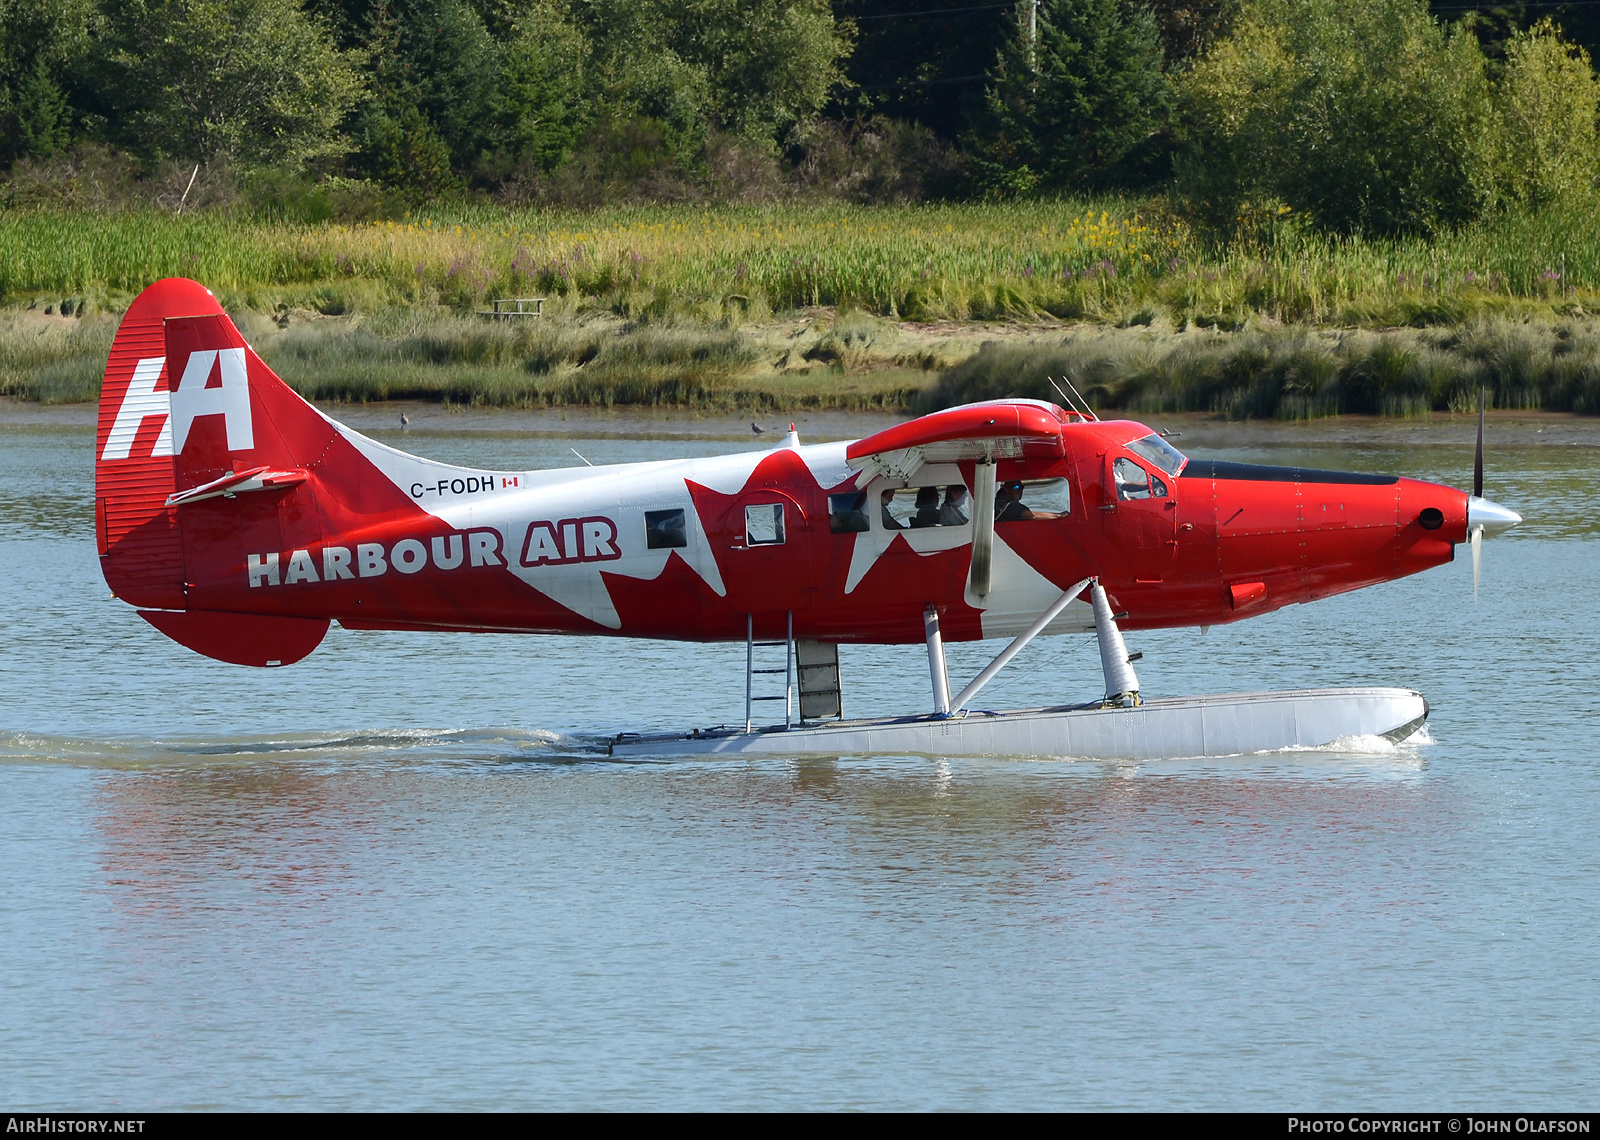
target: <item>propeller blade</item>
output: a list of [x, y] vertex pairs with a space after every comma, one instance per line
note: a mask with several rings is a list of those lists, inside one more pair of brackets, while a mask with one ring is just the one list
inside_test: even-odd
[[1486, 386], [1480, 386], [1480, 408], [1474, 470], [1473, 496], [1482, 499], [1484, 488], [1483, 470], [1484, 450], [1484, 431], [1486, 396]]
[[1474, 580], [1474, 601], [1477, 603], [1481, 573], [1481, 559], [1483, 528], [1479, 526], [1472, 529], [1470, 537], [1470, 543], [1472, 559]]

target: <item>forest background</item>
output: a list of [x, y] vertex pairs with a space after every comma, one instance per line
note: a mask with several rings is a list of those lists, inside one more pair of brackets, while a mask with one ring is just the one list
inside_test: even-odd
[[[1050, 377], [1071, 379], [1100, 406], [1236, 415], [1415, 414], [1469, 407], [1485, 385], [1498, 405], [1600, 413], [1600, 231], [1596, 3], [1432, 4], [1419, 0], [1230, 0], [1208, 4], [1075, 0], [966, 4], [953, 0], [179, 0], [0, 1], [0, 391], [43, 400], [93, 399], [116, 312], [149, 279], [180, 273], [211, 285], [291, 384], [320, 399], [422, 397], [469, 403], [653, 403], [712, 407], [927, 406], [1004, 393], [1055, 397]], [[476, 313], [498, 296], [544, 297], [544, 317], [491, 322]]]

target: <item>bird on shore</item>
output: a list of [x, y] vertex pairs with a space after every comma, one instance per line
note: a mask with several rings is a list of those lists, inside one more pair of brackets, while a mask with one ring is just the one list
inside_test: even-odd
[[751, 422], [751, 429], [753, 434], [758, 435], [763, 434], [765, 430], [755, 422]]
[[408, 415], [402, 412], [400, 415], [400, 423], [403, 431], [408, 429], [410, 421]]

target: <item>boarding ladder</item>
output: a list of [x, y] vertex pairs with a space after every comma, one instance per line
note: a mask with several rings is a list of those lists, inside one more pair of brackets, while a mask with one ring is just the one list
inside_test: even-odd
[[[753, 615], [747, 615], [746, 734], [753, 731], [753, 703], [760, 701], [783, 701], [785, 706], [784, 724], [786, 729], [793, 726], [793, 684], [794, 680], [793, 617], [791, 611], [787, 615], [786, 638], [781, 641], [756, 641], [753, 632]], [[768, 677], [780, 674], [784, 676], [784, 689], [782, 694], [755, 694], [755, 679], [758, 675]], [[756, 653], [758, 649], [782, 648], [785, 660], [781, 667], [756, 667]]]

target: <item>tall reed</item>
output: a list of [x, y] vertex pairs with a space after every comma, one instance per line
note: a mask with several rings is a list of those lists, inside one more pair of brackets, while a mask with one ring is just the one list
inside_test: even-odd
[[1212, 244], [1152, 202], [1097, 200], [872, 208], [831, 205], [724, 207], [616, 207], [585, 213], [479, 207], [362, 225], [297, 225], [212, 214], [178, 217], [157, 213], [109, 216], [16, 211], [0, 216], [0, 302], [74, 295], [112, 308], [155, 278], [178, 275], [199, 279], [238, 307], [305, 304], [330, 312], [426, 302], [468, 311], [494, 296], [542, 295], [569, 309], [598, 307], [645, 319], [673, 314], [713, 320], [814, 306], [837, 306], [915, 321], [1053, 317], [1127, 324], [1155, 319], [1234, 327], [1257, 315], [1280, 321], [1366, 325], [1450, 323], [1527, 304], [1594, 307], [1600, 299], [1600, 233], [1588, 208], [1496, 217], [1434, 240], [1338, 238], [1307, 233], [1288, 223], [1258, 228], [1248, 239]]

